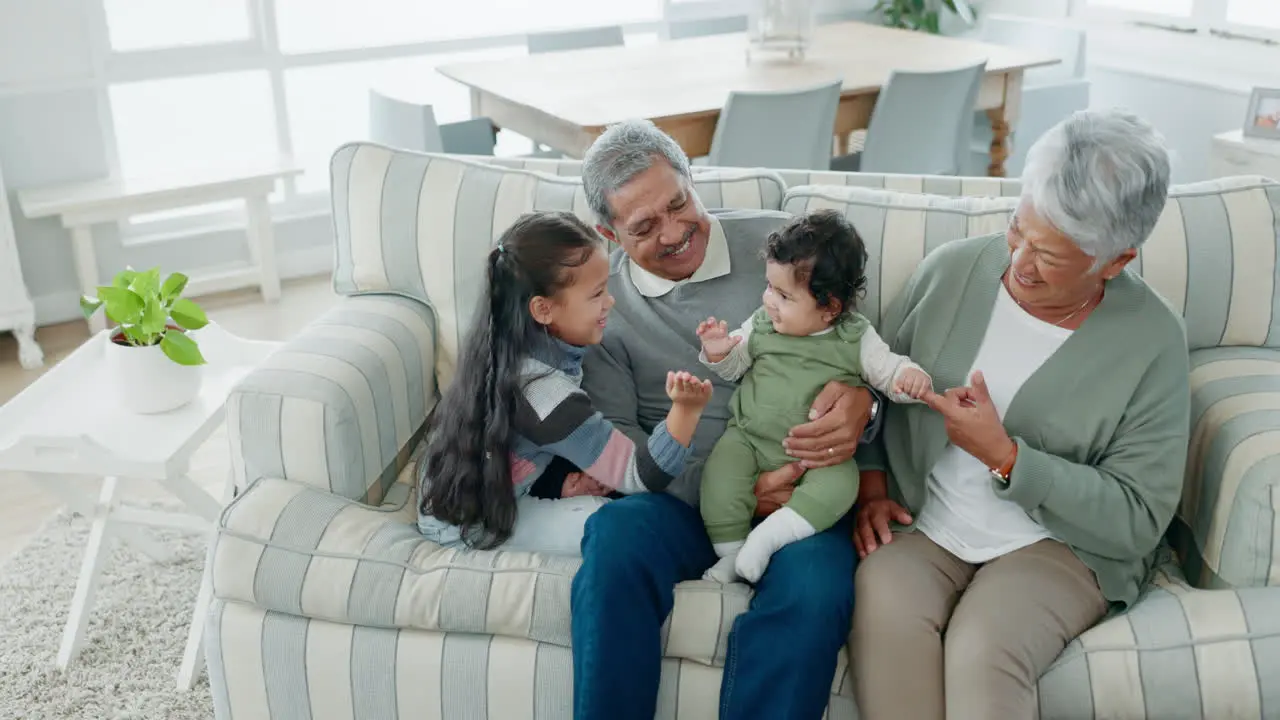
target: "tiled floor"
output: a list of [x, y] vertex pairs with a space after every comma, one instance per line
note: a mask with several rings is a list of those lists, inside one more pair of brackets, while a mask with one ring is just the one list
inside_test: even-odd
[[[230, 331], [247, 338], [265, 340], [282, 340], [290, 338], [311, 320], [329, 308], [336, 299], [327, 276], [284, 283], [281, 301], [273, 304], [264, 303], [254, 291], [241, 291], [196, 299], [212, 319]], [[61, 506], [56, 496], [42, 490], [26, 477], [0, 472], [0, 561], [18, 548]], [[88, 336], [85, 322], [72, 322], [38, 329], [37, 338], [47, 358], [43, 369], [24, 371], [17, 361], [16, 343], [8, 333], [0, 333], [0, 403], [8, 401], [60, 360], [75, 350]], [[128, 496], [159, 492], [137, 484], [125, 486]]]

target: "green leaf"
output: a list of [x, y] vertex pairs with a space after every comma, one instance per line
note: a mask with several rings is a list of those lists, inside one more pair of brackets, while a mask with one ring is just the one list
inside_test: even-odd
[[160, 272], [158, 267], [137, 274], [129, 287], [134, 292], [142, 298], [147, 299], [151, 296], [157, 294], [160, 288]]
[[147, 302], [139, 324], [141, 331], [149, 335], [158, 335], [164, 332], [169, 318], [164, 305], [159, 300], [154, 299]]
[[137, 273], [130, 268], [126, 268], [118, 273], [113, 280], [113, 286], [121, 289], [125, 289], [129, 288], [137, 274]]
[[178, 298], [187, 285], [189, 279], [186, 275], [176, 272], [169, 275], [167, 279], [165, 280], [161, 289], [161, 294], [166, 303], [170, 302]]
[[87, 295], [83, 295], [80, 299], [80, 305], [82, 312], [86, 319], [90, 318], [104, 303], [97, 298], [91, 297]]
[[928, 32], [934, 34], [940, 34], [940, 14], [936, 11], [930, 11], [924, 15], [921, 21], [922, 27]]
[[98, 297], [106, 306], [105, 310], [107, 317], [119, 324], [134, 324], [140, 319], [144, 308], [144, 300], [131, 290], [118, 288], [111, 286], [99, 286], [98, 291]]
[[160, 344], [161, 348], [165, 355], [178, 364], [191, 366], [205, 364], [205, 360], [196, 342], [184, 333], [171, 331], [166, 333]]
[[204, 311], [194, 302], [186, 298], [180, 298], [174, 302], [170, 310], [170, 315], [178, 326], [187, 330], [194, 330], [202, 328], [209, 323]]

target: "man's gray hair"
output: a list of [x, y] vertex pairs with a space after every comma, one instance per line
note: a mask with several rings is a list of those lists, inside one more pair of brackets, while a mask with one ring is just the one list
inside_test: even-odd
[[594, 142], [585, 154], [582, 166], [582, 177], [588, 205], [603, 226], [612, 227], [612, 212], [609, 202], [609, 196], [641, 173], [649, 169], [659, 159], [664, 159], [684, 178], [691, 180], [691, 170], [687, 155], [673, 139], [650, 121], [641, 119], [630, 119], [609, 127]]
[[1151, 234], [1166, 204], [1171, 173], [1169, 155], [1162, 136], [1147, 122], [1124, 110], [1078, 111], [1043, 135], [1028, 151], [1022, 179], [1022, 195], [1041, 216], [1097, 260], [1097, 264], [1108, 262], [1127, 250], [1139, 248]]

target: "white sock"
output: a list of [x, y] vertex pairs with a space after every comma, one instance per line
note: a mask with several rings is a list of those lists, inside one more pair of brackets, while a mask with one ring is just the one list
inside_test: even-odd
[[720, 560], [703, 574], [703, 579], [718, 582], [722, 584], [729, 584], [737, 582], [741, 579], [735, 569], [735, 565], [738, 554], [743, 545], [743, 541], [730, 542], [713, 544], [713, 548]]
[[812, 525], [792, 509], [784, 507], [771, 514], [751, 532], [737, 555], [735, 567], [737, 574], [754, 585], [762, 577], [773, 554], [786, 545], [814, 535], [816, 531]]

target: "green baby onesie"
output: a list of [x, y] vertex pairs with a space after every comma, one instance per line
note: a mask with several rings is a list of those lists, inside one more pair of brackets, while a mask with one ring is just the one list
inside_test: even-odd
[[[748, 535], [756, 507], [754, 487], [760, 473], [775, 470], [794, 460], [785, 453], [781, 443], [794, 426], [806, 423], [812, 402], [829, 381], [837, 381], [853, 386], [862, 384], [861, 340], [870, 323], [858, 313], [843, 314], [830, 332], [807, 336], [789, 336], [777, 332], [763, 307], [754, 312], [746, 349], [751, 363], [730, 403], [732, 414], [728, 426], [709, 456], [703, 470], [699, 504], [707, 532], [713, 544], [743, 540]], [[830, 527], [848, 512], [857, 498], [859, 477], [856, 464], [851, 460], [839, 465], [805, 471], [787, 505], [821, 532]]]

